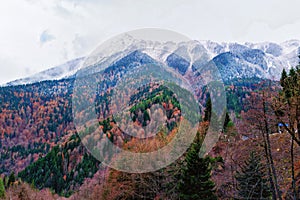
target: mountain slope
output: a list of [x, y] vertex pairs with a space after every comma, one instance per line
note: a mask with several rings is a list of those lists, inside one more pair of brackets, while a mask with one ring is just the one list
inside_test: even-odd
[[59, 80], [70, 76], [75, 74], [79, 69], [80, 65], [84, 58], [78, 58], [67, 62], [66, 63], [59, 66], [55, 67], [49, 69], [38, 73], [31, 76], [6, 83], [4, 86], [10, 86], [28, 84], [44, 81], [49, 80]]
[[[204, 65], [213, 60], [217, 66], [221, 68], [221, 73], [226, 72], [223, 77], [225, 80], [236, 77], [255, 77], [273, 79], [278, 79], [283, 68], [288, 69], [298, 64], [298, 54], [300, 46], [300, 41], [296, 40], [291, 40], [278, 44], [270, 42], [258, 43], [257, 44], [251, 43], [240, 44], [236, 43], [218, 43], [210, 41], [191, 41], [178, 43], [170, 42], [160, 43], [160, 42], [137, 40], [130, 36], [126, 36], [122, 42], [129, 45], [126, 49], [117, 49], [117, 47], [111, 47], [120, 51], [117, 53], [110, 49], [100, 55], [104, 58], [96, 65], [110, 66], [115, 60], [119, 60], [136, 50], [143, 52], [158, 62], [177, 69], [180, 74], [184, 76], [187, 72], [197, 70]], [[48, 80], [57, 80], [74, 76], [80, 68], [86, 58], [79, 58], [68, 62], [60, 66], [52, 68], [29, 77], [13, 81], [6, 84], [3, 86], [27, 84]], [[228, 59], [227, 64], [224, 66], [224, 59]], [[95, 67], [90, 73], [96, 73]], [[225, 53], [230, 53], [232, 54], [224, 54]], [[227, 58], [223, 56], [227, 55]]]
[[[91, 178], [99, 168], [100, 163], [91, 156], [80, 142], [78, 135], [86, 135], [76, 132], [72, 112], [72, 100], [75, 75], [82, 75], [93, 74], [99, 78], [99, 72], [103, 73], [103, 79], [100, 79], [95, 101], [95, 110], [99, 118], [107, 120], [99, 122], [103, 130], [90, 136], [94, 127], [84, 127], [89, 136], [80, 140], [98, 144], [95, 147], [107, 148], [100, 140], [108, 138], [117, 145], [126, 144], [128, 148], [133, 148], [129, 144], [131, 137], [123, 137], [123, 130], [113, 126], [115, 122], [109, 118], [112, 114], [113, 107], [117, 108], [111, 101], [111, 97], [117, 84], [127, 75], [144, 64], [164, 64], [171, 67], [189, 81], [194, 83], [195, 95], [198, 99], [200, 104], [204, 105], [208, 96], [208, 89], [197, 83], [199, 69], [209, 66], [212, 62], [217, 66], [224, 80], [227, 96], [228, 112], [237, 116], [244, 110], [243, 104], [251, 92], [261, 89], [259, 83], [262, 79], [280, 75], [281, 70], [284, 66], [288, 69], [297, 58], [299, 42], [295, 41], [285, 43], [281, 46], [269, 43], [261, 44], [237, 44], [233, 43], [221, 44], [208, 41], [203, 42], [193, 41], [178, 44], [172, 43], [148, 43], [144, 41], [140, 43], [141, 50], [137, 50], [132, 46], [127, 50], [81, 70], [79, 63], [84, 59], [40, 73], [46, 75], [24, 80], [18, 83], [26, 83], [26, 80], [32, 84], [0, 87], [0, 155], [1, 160], [0, 173], [7, 175], [13, 171], [23, 179], [39, 188], [49, 187], [62, 195], [68, 196], [79, 188], [86, 178]], [[163, 108], [155, 113], [148, 109], [153, 103], [161, 105], [166, 111], [166, 126], [171, 130], [176, 127], [176, 123], [181, 117], [178, 103], [160, 93], [155, 93], [148, 99], [143, 97], [145, 93], [144, 88], [139, 88], [134, 95], [130, 97], [137, 106], [130, 110], [132, 118], [136, 123], [130, 128], [137, 130], [136, 126], [146, 126], [155, 117], [163, 119]], [[86, 88], [88, 82], [84, 76], [81, 87]], [[82, 100], [81, 106], [83, 111], [87, 108]], [[234, 135], [237, 139], [241, 134], [235, 131]], [[50, 79], [59, 79], [42, 81], [46, 76]], [[154, 85], [147, 91], [155, 91]], [[136, 131], [136, 135], [141, 135], [145, 133]], [[85, 112], [78, 113], [85, 118]], [[163, 51], [157, 50], [164, 47]], [[117, 94], [126, 99], [122, 94]], [[142, 101], [136, 101], [142, 97]], [[82, 97], [86, 97], [85, 92]], [[85, 88], [81, 91], [86, 92]]]

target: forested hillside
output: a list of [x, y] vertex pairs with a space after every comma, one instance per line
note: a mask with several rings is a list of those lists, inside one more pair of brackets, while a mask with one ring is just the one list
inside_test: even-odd
[[[215, 97], [210, 95], [208, 85], [198, 89], [196, 97], [200, 104], [201, 116], [193, 115], [193, 119], [198, 125], [197, 134], [188, 150], [172, 164], [154, 172], [142, 173], [128, 173], [110, 169], [94, 157], [94, 152], [86, 148], [87, 144], [93, 146], [97, 150], [102, 149], [102, 157], [109, 160], [115, 159], [108, 153], [110, 147], [102, 143], [107, 139], [118, 147], [131, 152], [143, 153], [158, 150], [172, 141], [185, 121], [184, 108], [178, 99], [178, 96], [162, 83], [152, 83], [132, 89], [130, 97], [121, 93], [123, 98], [128, 100], [128, 113], [132, 121], [129, 126], [126, 121], [120, 121], [115, 113], [120, 102], [113, 99], [116, 90], [115, 86], [126, 74], [128, 69], [153, 61], [143, 54], [136, 52], [130, 56], [126, 57], [105, 70], [101, 80], [94, 74], [95, 81], [99, 83], [93, 108], [87, 107], [84, 101], [79, 106], [79, 116], [85, 117], [89, 111], [95, 112], [98, 118], [96, 124], [87, 124], [82, 130], [77, 132], [73, 123], [72, 103], [74, 79], [66, 79], [54, 81], [46, 81], [27, 85], [3, 87], [0, 88], [1, 177], [0, 182], [0, 195], [6, 199], [8, 191], [16, 196], [31, 196], [24, 193], [37, 189], [50, 195], [47, 187], [55, 194], [72, 199], [215, 199], [242, 199], [249, 195], [254, 198], [269, 199], [297, 199], [299, 194], [300, 170], [299, 133], [299, 86], [300, 74], [299, 67], [293, 68], [288, 72], [283, 71], [280, 82], [256, 78], [237, 78], [225, 81], [227, 108], [225, 121], [218, 133], [219, 140], [205, 158], [199, 158], [198, 153], [211, 124], [211, 116], [216, 114], [212, 109], [212, 103]], [[146, 133], [145, 128], [154, 126], [157, 121], [163, 122], [159, 128]], [[247, 183], [247, 177], [255, 177], [262, 185]], [[86, 95], [85, 77], [80, 77], [82, 81], [82, 95]], [[188, 96], [184, 89], [181, 94]], [[131, 135], [125, 133], [130, 131]]]

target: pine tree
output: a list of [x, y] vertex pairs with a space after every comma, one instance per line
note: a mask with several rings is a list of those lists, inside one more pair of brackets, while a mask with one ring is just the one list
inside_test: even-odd
[[[294, 165], [294, 142], [300, 145], [300, 91], [300, 63], [294, 68], [293, 66], [290, 70], [288, 75], [283, 69], [280, 81], [283, 90], [279, 92], [281, 99], [280, 97], [281, 104], [286, 106], [278, 105], [276, 110], [275, 108], [275, 113], [279, 122], [283, 124], [289, 123], [291, 126], [283, 126], [292, 137], [291, 150], [291, 154], [292, 176], [292, 180], [293, 198], [296, 199], [297, 197], [295, 174]], [[288, 121], [282, 118], [288, 116]]]
[[188, 152], [185, 159], [186, 165], [182, 170], [179, 182], [178, 189], [179, 195], [181, 199], [186, 199], [191, 200], [195, 199], [208, 200], [213, 200], [217, 199], [214, 188], [215, 184], [211, 180], [211, 159], [208, 157], [204, 158], [200, 158], [199, 155], [200, 146], [200, 142], [194, 142]]
[[14, 172], [12, 172], [9, 177], [8, 180], [8, 187], [16, 181]]
[[4, 179], [0, 178], [0, 199], [4, 199], [5, 197], [5, 189], [4, 185], [3, 180]]
[[283, 69], [281, 76], [280, 83], [282, 87], [285, 87], [285, 80], [287, 77], [287, 73], [285, 69]]
[[238, 171], [236, 177], [237, 182], [238, 198], [236, 199], [270, 199], [271, 194], [269, 186], [267, 183], [268, 181], [266, 178], [265, 179], [266, 175], [260, 160], [259, 156], [252, 152], [251, 151], [250, 155], [249, 160], [245, 162], [244, 166], [241, 167], [241, 171]]
[[202, 120], [206, 121], [210, 121], [212, 113], [212, 102], [210, 97], [209, 96], [206, 102], [206, 107], [204, 113], [205, 111], [204, 119]]
[[231, 120], [227, 111], [225, 117], [223, 128], [224, 132], [225, 131], [228, 125]]

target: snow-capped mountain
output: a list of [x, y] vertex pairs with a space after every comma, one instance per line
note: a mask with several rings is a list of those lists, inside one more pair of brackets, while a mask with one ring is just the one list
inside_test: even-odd
[[79, 70], [80, 64], [84, 59], [85, 58], [78, 58], [67, 62], [63, 64], [38, 73], [28, 77], [20, 79], [18, 79], [14, 81], [6, 83], [5, 86], [10, 86], [28, 84], [48, 80], [57, 80], [61, 79], [66, 78], [73, 75]]
[[[270, 42], [258, 43], [246, 43], [242, 44], [234, 43], [219, 43], [211, 41], [199, 41], [193, 40], [185, 42], [163, 42], [138, 40], [129, 35], [125, 35], [127, 36], [113, 45], [104, 46], [96, 57], [96, 61], [92, 60], [93, 66], [89, 67], [89, 73], [95, 73], [125, 57], [134, 51], [138, 50], [143, 53], [148, 55], [158, 62], [165, 64], [177, 70], [180, 74], [184, 75], [195, 72], [208, 63], [213, 62], [218, 68], [224, 80], [226, 80], [237, 77], [254, 77], [274, 79], [279, 79], [283, 68], [289, 69], [298, 64], [298, 57], [300, 45], [300, 40], [291, 40], [278, 44]], [[7, 83], [6, 85], [15, 85], [32, 83], [47, 80], [57, 80], [74, 76], [81, 66], [80, 64], [84, 62], [88, 63], [89, 59], [79, 58], [61, 65], [39, 73], [33, 76]]]

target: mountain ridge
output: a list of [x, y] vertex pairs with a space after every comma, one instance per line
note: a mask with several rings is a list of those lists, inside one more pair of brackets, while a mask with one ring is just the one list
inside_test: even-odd
[[[183, 75], [188, 71], [195, 71], [204, 64], [214, 60], [216, 66], [223, 69], [225, 79], [237, 77], [255, 77], [271, 79], [278, 79], [283, 68], [289, 70], [292, 66], [296, 66], [298, 62], [298, 55], [300, 47], [300, 40], [289, 40], [279, 44], [272, 42], [251, 43], [247, 42], [243, 44], [234, 42], [225, 42], [219, 43], [208, 40], [192, 40], [185, 42], [164, 42], [164, 43], [152, 41], [137, 40], [128, 35], [123, 43], [127, 43], [127, 49], [121, 48], [118, 56], [119, 60], [131, 53], [133, 49], [138, 49], [155, 60], [168, 66], [172, 63], [172, 58], [176, 54], [183, 58], [182, 64], [186, 65], [184, 71], [178, 71]], [[27, 84], [48, 80], [59, 80], [72, 77], [79, 71], [86, 59], [85, 57], [80, 57], [69, 61], [63, 64], [38, 73], [32, 76], [12, 81], [5, 84], [2, 86], [11, 86]], [[115, 58], [112, 52], [116, 51], [118, 44], [110, 49], [109, 49], [101, 55], [103, 58], [99, 64], [109, 62]], [[221, 65], [223, 64], [217, 61], [228, 59], [226, 65]], [[225, 53], [229, 53], [227, 58], [223, 58]], [[237, 73], [238, 71], [245, 72], [241, 74]], [[232, 63], [229, 61], [236, 61]], [[238, 69], [240, 67], [243, 69]]]

